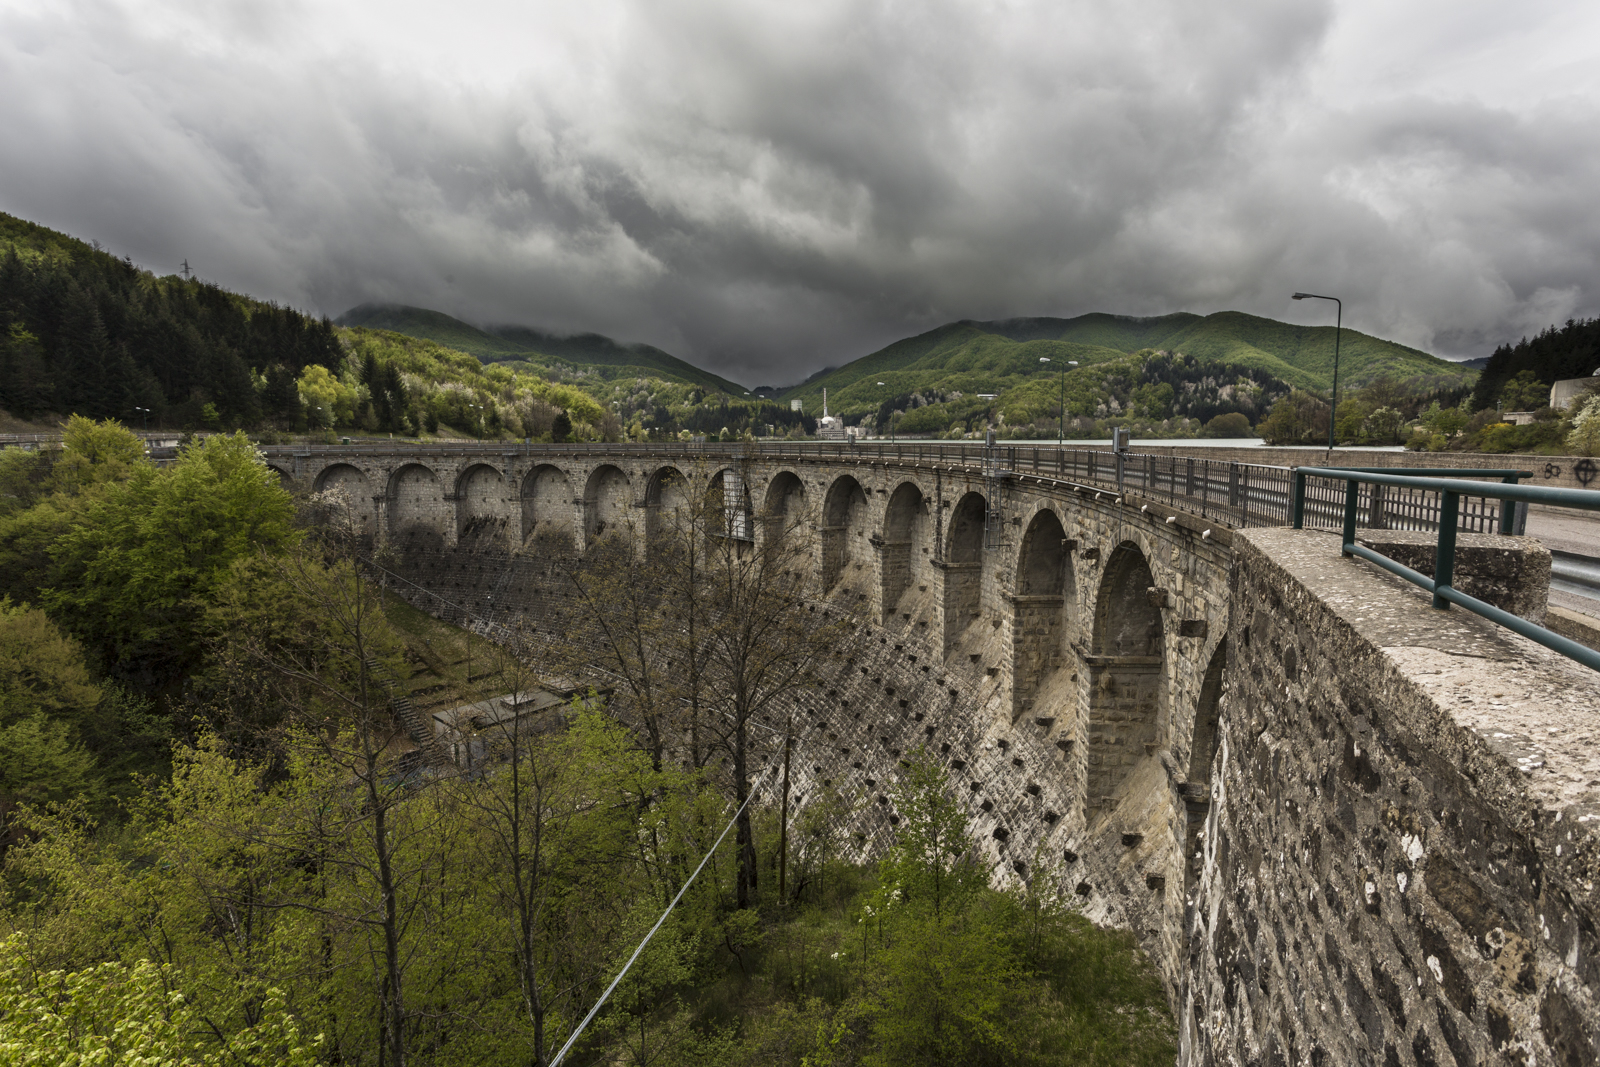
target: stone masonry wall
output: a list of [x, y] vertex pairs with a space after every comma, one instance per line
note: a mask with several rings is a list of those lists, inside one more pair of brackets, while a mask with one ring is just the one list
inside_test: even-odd
[[1587, 670], [1458, 610], [1434, 611], [1426, 593], [1359, 561], [1339, 557], [1336, 537], [1307, 531], [1261, 530], [1235, 534], [1226, 684], [1196, 896], [1187, 917], [1188, 993], [1180, 1018], [1184, 1064], [1578, 1065], [1600, 1063], [1600, 756], [1600, 679]]

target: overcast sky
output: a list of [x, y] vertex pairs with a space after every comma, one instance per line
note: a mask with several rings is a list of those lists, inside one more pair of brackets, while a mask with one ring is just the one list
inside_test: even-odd
[[0, 209], [102, 244], [164, 274], [185, 258], [208, 280], [333, 316], [364, 300], [420, 304], [481, 324], [516, 323], [652, 343], [749, 384], [784, 384], [954, 318], [1240, 310], [1298, 322], [1331, 322], [1331, 307], [1288, 300], [1296, 288], [1344, 297], [1347, 324], [1444, 355], [1472, 356], [1568, 317], [1600, 315], [1600, 5], [1590, 0], [1042, 0], [649, 0], [380, 2], [193, 0], [0, 0]]

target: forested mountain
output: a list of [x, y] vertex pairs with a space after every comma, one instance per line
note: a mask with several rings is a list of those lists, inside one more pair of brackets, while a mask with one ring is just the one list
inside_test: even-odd
[[505, 326], [482, 330], [437, 311], [395, 304], [365, 304], [348, 310], [336, 320], [339, 325], [366, 327], [427, 339], [474, 355], [484, 362], [526, 363], [537, 372], [559, 368], [595, 374], [605, 380], [632, 377], [652, 377], [697, 386], [709, 392], [723, 392], [732, 397], [743, 397], [746, 388], [651, 346], [639, 344], [626, 345], [599, 334], [557, 335], [518, 326]]
[[70, 412], [137, 423], [146, 408], [152, 422], [249, 425], [298, 405], [295, 381], [308, 365], [320, 365], [337, 374], [345, 358], [331, 322], [246, 298], [193, 278], [155, 276], [90, 245], [9, 215], [0, 214], [0, 408], [21, 416]]
[[[1569, 320], [1562, 326], [1551, 326], [1530, 339], [1525, 337], [1515, 345], [1503, 344], [1493, 352], [1479, 378], [1472, 396], [1472, 409], [1479, 410], [1493, 406], [1513, 378], [1520, 378], [1519, 383], [1541, 387], [1547, 400], [1549, 387], [1556, 381], [1590, 376], [1600, 369], [1600, 319]], [[1536, 403], [1538, 388], [1522, 389], [1509, 408], [1516, 410], [1544, 405]]]
[[[1060, 361], [1076, 359], [1082, 366], [1144, 350], [1165, 351], [1250, 369], [1299, 387], [1327, 391], [1332, 385], [1335, 328], [1297, 326], [1235, 312], [1221, 312], [1203, 317], [1186, 313], [1142, 319], [1096, 313], [1069, 319], [1037, 318], [953, 323], [899, 342], [793, 387], [783, 397], [804, 399], [807, 411], [820, 407], [822, 388], [829, 389], [830, 408], [849, 415], [878, 407], [886, 393], [958, 389], [963, 392], [1000, 392], [1012, 376], [1051, 376], [1060, 370]], [[1416, 393], [1470, 384], [1473, 371], [1428, 354], [1344, 328], [1339, 343], [1340, 381], [1354, 388], [1388, 377]]]

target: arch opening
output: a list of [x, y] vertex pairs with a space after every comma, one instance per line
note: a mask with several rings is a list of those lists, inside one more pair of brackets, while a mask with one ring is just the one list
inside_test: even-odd
[[682, 528], [689, 520], [689, 508], [691, 497], [688, 480], [677, 467], [667, 466], [659, 469], [650, 476], [645, 488], [645, 531], [648, 542], [652, 543]]
[[909, 610], [902, 610], [902, 602], [907, 599], [915, 579], [920, 576], [922, 563], [919, 550], [927, 540], [928, 512], [925, 495], [916, 483], [906, 482], [896, 488], [889, 501], [885, 514], [881, 551], [881, 600], [884, 625], [889, 625], [909, 620]]
[[1088, 761], [1086, 804], [1091, 811], [1107, 811], [1117, 803], [1119, 789], [1140, 761], [1155, 754], [1159, 746], [1166, 677], [1161, 603], [1165, 592], [1157, 589], [1148, 562], [1137, 545], [1124, 541], [1107, 562], [1096, 605], [1092, 652], [1087, 658], [1089, 691], [1087, 723]]
[[586, 546], [601, 538], [618, 534], [627, 528], [630, 483], [625, 473], [614, 465], [607, 464], [599, 467], [590, 475], [586, 485], [584, 497], [584, 533]]
[[511, 517], [511, 502], [508, 498], [506, 480], [501, 471], [489, 464], [477, 463], [466, 468], [458, 478], [456, 491], [458, 534], [459, 539], [485, 543], [506, 541]]
[[313, 483], [313, 493], [326, 495], [326, 505], [345, 511], [354, 530], [361, 535], [370, 535], [376, 532], [377, 509], [369, 479], [365, 473], [353, 465], [338, 463], [330, 466], [319, 472]]
[[521, 491], [521, 501], [524, 543], [531, 542], [535, 538], [549, 542], [552, 548], [569, 549], [572, 543], [574, 505], [567, 475], [560, 468], [547, 464], [541, 464], [533, 469], [524, 479]]
[[957, 503], [952, 511], [944, 565], [944, 612], [945, 650], [948, 655], [958, 639], [980, 617], [981, 611], [984, 525], [987, 513], [987, 501], [980, 492], [967, 492]]
[[739, 542], [749, 543], [754, 541], [753, 511], [749, 491], [740, 472], [732, 468], [724, 468], [712, 476], [706, 487], [707, 532]]
[[865, 567], [865, 530], [868, 506], [864, 490], [853, 477], [846, 475], [835, 480], [829, 488], [825, 500], [822, 527], [822, 586], [824, 593], [831, 593], [837, 584], [858, 582]]
[[1032, 519], [1023, 538], [1017, 566], [1017, 591], [1013, 599], [1013, 721], [1030, 714], [1047, 733], [1071, 704], [1073, 694], [1067, 691], [1064, 666], [1066, 622], [1075, 593], [1070, 558], [1067, 551], [1065, 531], [1058, 516], [1051, 510], [1042, 510]]
[[436, 474], [431, 468], [410, 462], [397, 469], [391, 477], [387, 490], [390, 534], [398, 540], [422, 547], [442, 547], [445, 530], [442, 520], [445, 510], [442, 487]]

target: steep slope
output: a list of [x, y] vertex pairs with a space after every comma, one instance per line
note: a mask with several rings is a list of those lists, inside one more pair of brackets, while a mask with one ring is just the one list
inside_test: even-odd
[[346, 312], [336, 320], [340, 325], [369, 327], [434, 341], [473, 354], [484, 362], [522, 362], [535, 370], [559, 365], [588, 371], [606, 380], [629, 377], [655, 377], [742, 398], [744, 387], [648, 345], [626, 345], [596, 333], [562, 336], [517, 326], [495, 327], [484, 331], [438, 311], [401, 305], [363, 304]]
[[[1326, 392], [1332, 385], [1335, 328], [1298, 326], [1236, 312], [1220, 312], [1205, 317], [1184, 313], [1142, 319], [1098, 313], [1067, 319], [1038, 318], [956, 322], [895, 343], [787, 390], [784, 399], [802, 398], [808, 411], [820, 411], [822, 388], [828, 388], [830, 409], [849, 415], [877, 407], [887, 397], [917, 392], [1001, 392], [1024, 380], [1058, 373], [1062, 361], [1075, 359], [1085, 366], [1146, 349], [1163, 350], [1258, 371], [1293, 385]], [[1406, 383], [1414, 391], [1463, 386], [1473, 381], [1473, 370], [1410, 348], [1344, 328], [1339, 338], [1340, 386], [1359, 387], [1385, 375]]]

